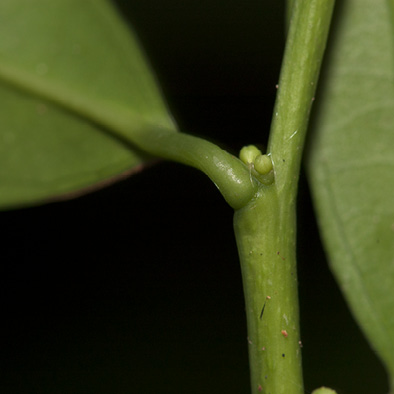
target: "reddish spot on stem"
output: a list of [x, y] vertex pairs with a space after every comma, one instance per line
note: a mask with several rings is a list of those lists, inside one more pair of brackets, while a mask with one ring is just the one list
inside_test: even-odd
[[288, 334], [286, 330], [282, 330], [281, 333], [286, 339], [288, 336]]
[[260, 384], [258, 387], [258, 391], [262, 391], [262, 387]]

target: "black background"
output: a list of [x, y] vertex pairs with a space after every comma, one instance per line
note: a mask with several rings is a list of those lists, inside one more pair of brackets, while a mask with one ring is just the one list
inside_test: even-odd
[[[0, 214], [3, 232], [1, 275], [1, 300], [2, 324], [0, 392], [5, 394], [108, 393], [249, 393], [246, 331], [240, 271], [232, 228], [232, 212], [210, 181], [196, 170], [164, 162], [111, 187], [74, 200]], [[181, 130], [217, 141], [234, 153], [248, 143], [266, 143], [284, 42], [283, 5], [279, 1], [137, 0], [129, 2], [119, 0], [118, 5], [138, 33]], [[306, 393], [321, 385], [331, 386], [341, 393], [384, 393], [388, 390], [383, 369], [351, 317], [328, 269], [318, 234], [306, 181], [301, 175], [299, 198], [299, 283]]]

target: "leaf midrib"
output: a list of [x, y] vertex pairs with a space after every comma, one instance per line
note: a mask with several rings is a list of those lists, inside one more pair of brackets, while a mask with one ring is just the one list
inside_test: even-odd
[[84, 96], [60, 83], [48, 82], [43, 77], [37, 77], [15, 67], [8, 65], [3, 60], [0, 64], [0, 81], [17, 90], [40, 98], [46, 100], [67, 111], [98, 124], [106, 129], [109, 134], [113, 133], [119, 137], [124, 138], [133, 143], [130, 131], [135, 130], [152, 127], [157, 123], [154, 118], [149, 122], [131, 109], [121, 105], [115, 105], [109, 102], [87, 99]]

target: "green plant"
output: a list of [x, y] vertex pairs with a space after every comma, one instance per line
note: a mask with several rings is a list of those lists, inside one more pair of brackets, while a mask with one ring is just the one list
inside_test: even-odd
[[[3, 137], [1, 198], [4, 207], [32, 204], [88, 186], [151, 159], [147, 154], [170, 159], [197, 167], [212, 179], [236, 213], [234, 221], [245, 286], [253, 392], [303, 392], [298, 324], [297, 284], [295, 272], [295, 200], [303, 142], [324, 48], [333, 2], [321, 1], [295, 2], [292, 21], [267, 152], [273, 162], [275, 177], [267, 168], [247, 159], [246, 164], [211, 143], [177, 132], [137, 46], [126, 28], [106, 2], [87, 2], [77, 5], [73, 1], [36, 3], [33, 10], [26, 2], [3, 2], [1, 10], [3, 35], [1, 64]], [[393, 188], [391, 172], [379, 169], [390, 161], [391, 91], [386, 85], [391, 76], [389, 58], [384, 58], [389, 37], [387, 23], [383, 23], [385, 9], [365, 0], [364, 11], [350, 0], [341, 8], [331, 63], [328, 67], [326, 87], [322, 90], [319, 111], [316, 117], [309, 158], [310, 175], [323, 230], [336, 274], [355, 314], [392, 374], [391, 302], [390, 296], [393, 236], [390, 197]], [[373, 17], [371, 38], [354, 54], [349, 49], [356, 47], [360, 26], [365, 26], [366, 9]], [[359, 138], [355, 131], [375, 129], [374, 144], [366, 137]], [[367, 66], [364, 50], [377, 51], [366, 58], [379, 59], [379, 68]], [[361, 231], [372, 216], [376, 230]], [[366, 146], [370, 147], [366, 167], [360, 160]], [[352, 85], [345, 74], [349, 70], [358, 70]], [[362, 201], [354, 214], [350, 209], [354, 203], [354, 195]], [[24, 116], [9, 116], [17, 111]], [[366, 96], [374, 105], [364, 103]], [[382, 267], [376, 271], [375, 261]], [[342, 143], [345, 128], [348, 134]]]

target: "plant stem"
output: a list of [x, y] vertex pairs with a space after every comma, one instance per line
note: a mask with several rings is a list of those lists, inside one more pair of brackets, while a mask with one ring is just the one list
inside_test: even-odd
[[294, 235], [295, 223], [294, 209], [281, 214], [279, 200], [274, 186], [264, 187], [254, 200], [245, 207], [235, 212], [234, 226], [241, 263], [244, 288], [248, 330], [249, 353], [251, 376], [252, 393], [303, 394], [298, 312], [297, 280], [295, 258], [295, 239]]
[[297, 188], [299, 170], [310, 111], [313, 102], [319, 74], [327, 39], [334, 4], [335, 0], [309, 0], [293, 2], [292, 15], [281, 73], [268, 146], [268, 151], [271, 155], [275, 169], [276, 181], [277, 188], [279, 193], [283, 192], [294, 195]]
[[250, 203], [235, 212], [234, 226], [240, 258], [243, 278], [248, 326], [248, 338], [252, 393], [281, 394], [300, 394], [304, 392], [302, 376], [299, 323], [296, 264], [296, 225], [295, 206], [300, 163], [309, 115], [324, 51], [334, 4], [334, 0], [293, 1], [292, 15], [275, 108], [268, 149], [274, 165], [275, 183], [269, 186], [260, 186], [259, 191]]
[[203, 171], [215, 184], [231, 207], [235, 209], [238, 209], [246, 205], [253, 197], [258, 190], [259, 182], [251, 173], [249, 168], [236, 157], [223, 150], [216, 145], [200, 138], [182, 133], [172, 132], [165, 129], [161, 130], [156, 127], [150, 132], [145, 131], [140, 134], [137, 132], [133, 132], [133, 142], [140, 148], [153, 155], [189, 165]]

